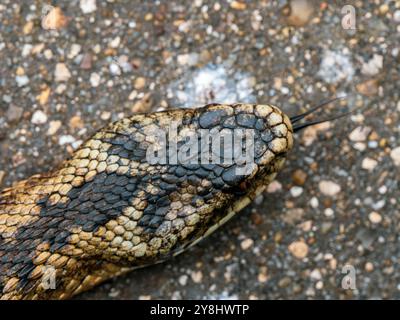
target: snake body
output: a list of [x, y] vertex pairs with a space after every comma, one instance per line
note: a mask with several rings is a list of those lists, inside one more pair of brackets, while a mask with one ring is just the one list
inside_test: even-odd
[[[110, 124], [96, 133], [76, 150], [70, 159], [64, 161], [59, 168], [49, 173], [35, 175], [0, 192], [0, 299], [67, 299], [108, 279], [137, 268], [161, 262], [180, 253], [206, 236], [223, 224], [264, 190], [282, 167], [287, 153], [293, 146], [293, 129], [289, 118], [275, 106], [267, 105], [235, 104], [230, 105], [212, 104], [196, 109], [182, 109], [135, 115]], [[152, 143], [152, 132], [154, 128], [167, 129], [172, 122], [178, 123], [178, 131], [208, 129], [220, 130], [241, 128], [254, 130], [254, 150], [255, 164], [250, 171], [242, 175], [233, 174], [237, 164], [190, 164], [148, 163], [146, 152]], [[48, 288], [43, 280], [49, 267], [54, 273], [56, 287]], [[178, 144], [184, 141], [184, 135], [178, 135]]]

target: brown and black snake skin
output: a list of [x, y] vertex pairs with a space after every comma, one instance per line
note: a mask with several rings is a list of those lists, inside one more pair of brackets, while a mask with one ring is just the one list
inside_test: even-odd
[[[79, 147], [70, 159], [63, 162], [59, 168], [49, 173], [35, 175], [0, 192], [0, 299], [66, 299], [96, 285], [105, 280], [137, 268], [163, 261], [183, 251], [215, 230], [262, 192], [282, 167], [287, 153], [293, 146], [293, 129], [290, 119], [276, 107], [268, 105], [234, 104], [230, 105], [213, 104], [197, 109], [183, 109], [145, 114], [138, 114], [111, 124], [96, 133]], [[249, 174], [235, 175], [236, 164], [152, 164], [147, 161], [146, 152], [154, 140], [151, 133], [154, 128], [167, 129], [172, 122], [178, 122], [178, 131], [208, 129], [251, 129], [255, 132], [254, 143], [255, 164]], [[43, 280], [47, 270], [52, 270], [55, 278], [55, 287], [48, 288]], [[185, 134], [178, 134], [178, 145], [185, 141]]]

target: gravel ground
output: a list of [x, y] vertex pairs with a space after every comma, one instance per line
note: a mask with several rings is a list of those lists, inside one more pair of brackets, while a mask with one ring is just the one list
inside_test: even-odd
[[[63, 160], [85, 139], [108, 122], [142, 111], [201, 105], [207, 102], [254, 102], [275, 104], [290, 114], [300, 113], [321, 101], [346, 94], [348, 99], [328, 105], [318, 117], [335, 114], [349, 107], [363, 109], [346, 119], [309, 128], [297, 135], [297, 143], [283, 171], [265, 193], [223, 228], [191, 250], [169, 262], [137, 271], [103, 285], [78, 297], [82, 299], [193, 299], [281, 299], [352, 299], [400, 298], [400, 187], [400, 124], [399, 79], [400, 1], [351, 1], [313, 2], [304, 0], [243, 2], [222, 0], [217, 2], [205, 0], [181, 1], [106, 1], [92, 0], [52, 1], [51, 6], [38, 1], [18, 1], [0, 0], [0, 186], [5, 187], [32, 174], [49, 170]], [[356, 31], [342, 28], [342, 7], [345, 3], [353, 5], [356, 13]], [[342, 288], [342, 282], [346, 264], [355, 269], [355, 290]]]

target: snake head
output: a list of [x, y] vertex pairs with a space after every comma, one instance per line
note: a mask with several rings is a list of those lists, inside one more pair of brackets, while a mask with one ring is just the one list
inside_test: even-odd
[[[287, 153], [293, 146], [293, 130], [289, 118], [276, 107], [269, 105], [236, 104], [232, 105], [213, 104], [197, 109], [183, 109], [133, 117], [129, 126], [139, 128], [141, 141], [137, 147], [146, 152], [146, 161], [141, 160], [137, 174], [141, 179], [140, 196], [136, 197], [137, 207], [128, 209], [135, 212], [139, 219], [135, 220], [136, 231], [140, 233], [141, 243], [144, 249], [139, 253], [145, 257], [154, 257], [161, 260], [181, 252], [211, 233], [257, 196], [272, 180], [283, 165]], [[139, 136], [135, 129], [134, 135]]]

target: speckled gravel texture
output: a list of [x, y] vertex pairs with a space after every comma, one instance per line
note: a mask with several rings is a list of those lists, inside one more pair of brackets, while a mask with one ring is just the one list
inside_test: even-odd
[[[400, 1], [356, 1], [308, 2], [304, 0], [284, 1], [133, 1], [53, 1], [52, 5], [61, 9], [62, 16], [53, 21], [59, 30], [51, 30], [40, 22], [52, 8], [43, 6], [41, 1], [0, 1], [0, 187], [6, 187], [19, 180], [53, 168], [70, 154], [81, 142], [110, 121], [138, 112], [202, 104], [208, 102], [253, 102], [274, 104], [291, 115], [307, 110], [322, 100], [347, 95], [347, 99], [331, 104], [311, 119], [315, 120], [353, 108], [362, 108], [353, 115], [335, 122], [316, 126], [299, 133], [285, 168], [264, 194], [220, 230], [194, 248], [166, 263], [140, 270], [102, 285], [76, 298], [83, 299], [324, 299], [349, 299], [400, 298], [400, 116], [399, 87]], [[354, 5], [356, 14], [356, 30], [343, 30], [341, 9], [344, 4]], [[356, 271], [356, 290], [342, 289], [342, 267], [352, 265]]]

